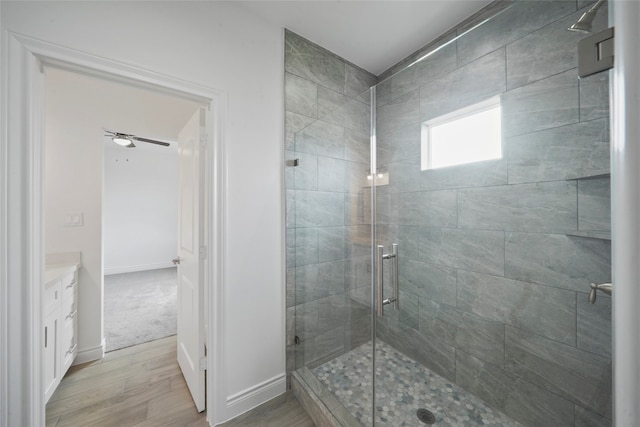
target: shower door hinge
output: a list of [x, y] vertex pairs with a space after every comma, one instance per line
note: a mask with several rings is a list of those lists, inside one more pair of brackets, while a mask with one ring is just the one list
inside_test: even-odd
[[206, 246], [201, 246], [199, 249], [199, 256], [201, 260], [206, 260], [208, 256], [208, 247]]
[[613, 68], [614, 64], [614, 26], [578, 41], [578, 76], [582, 78]]
[[201, 357], [199, 363], [199, 367], [200, 371], [204, 371], [207, 370], [207, 358], [205, 357]]

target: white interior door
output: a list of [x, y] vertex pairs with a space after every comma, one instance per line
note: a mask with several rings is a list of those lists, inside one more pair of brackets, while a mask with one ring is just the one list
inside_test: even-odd
[[178, 139], [179, 163], [179, 213], [178, 248], [179, 262], [177, 266], [178, 289], [177, 336], [177, 356], [179, 364], [198, 411], [205, 410], [205, 348], [203, 263], [201, 254], [204, 250], [204, 199], [203, 194], [204, 156], [200, 155], [200, 144], [205, 132], [205, 111], [201, 107], [189, 121], [180, 133]]

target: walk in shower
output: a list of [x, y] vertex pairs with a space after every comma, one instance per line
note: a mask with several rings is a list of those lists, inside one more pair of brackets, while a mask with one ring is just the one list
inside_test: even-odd
[[[335, 425], [395, 426], [440, 425], [611, 426], [611, 299], [600, 293], [594, 305], [589, 302], [590, 284], [611, 282], [608, 73], [578, 79], [576, 43], [586, 35], [567, 31], [592, 5], [592, 1], [498, 1], [379, 77], [374, 76], [289, 31], [285, 38], [286, 103], [287, 283], [287, 371], [307, 410]], [[607, 28], [606, 6], [595, 15], [593, 32]]]

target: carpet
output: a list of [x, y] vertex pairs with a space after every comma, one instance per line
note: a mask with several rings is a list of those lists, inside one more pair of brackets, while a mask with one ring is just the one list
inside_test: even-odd
[[177, 283], [176, 268], [162, 269], [138, 272], [109, 275], [104, 277], [104, 323], [106, 346], [107, 352], [174, 335], [177, 331]]

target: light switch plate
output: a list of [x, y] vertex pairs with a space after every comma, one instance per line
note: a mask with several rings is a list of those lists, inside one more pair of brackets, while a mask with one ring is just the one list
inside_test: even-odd
[[64, 224], [65, 227], [78, 227], [83, 226], [83, 213], [81, 212], [70, 212], [65, 215], [65, 219]]

